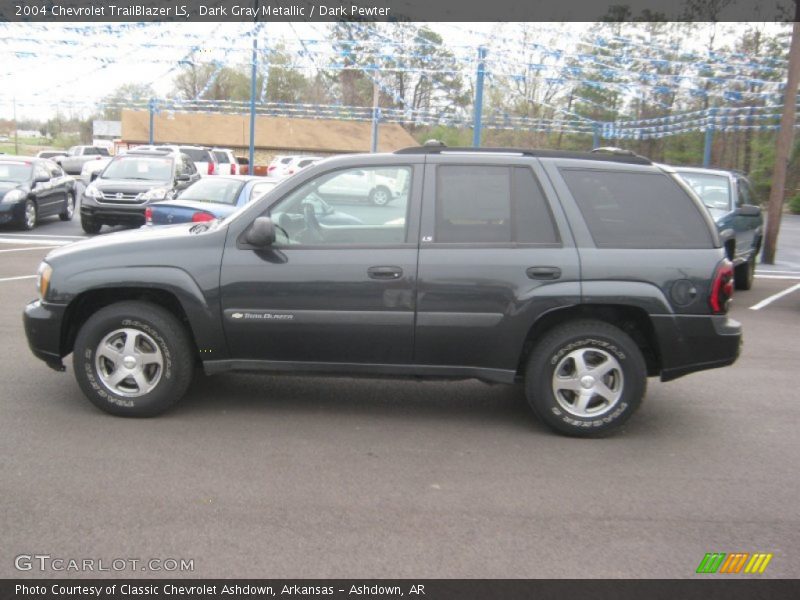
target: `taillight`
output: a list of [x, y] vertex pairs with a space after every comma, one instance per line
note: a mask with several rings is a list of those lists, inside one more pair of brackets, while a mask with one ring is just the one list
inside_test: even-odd
[[207, 174], [209, 175], [213, 175], [214, 173], [214, 165], [213, 161], [209, 161], [208, 164], [208, 170]]
[[237, 175], [238, 173], [238, 167], [237, 163], [231, 163], [231, 174], [233, 175]]
[[146, 209], [145, 207], [145, 214], [146, 224], [152, 225], [153, 221], [152, 220], [152, 209], [151, 207], [147, 207]]
[[716, 268], [711, 288], [711, 293], [709, 297], [709, 304], [713, 314], [723, 314], [727, 313], [730, 301], [733, 295], [734, 270], [731, 261], [726, 258], [721, 261]]
[[206, 212], [195, 212], [192, 216], [192, 222], [205, 222], [214, 220], [215, 218], [213, 214]]
[[276, 166], [274, 165], [269, 165], [267, 171], [270, 172], [276, 169]]

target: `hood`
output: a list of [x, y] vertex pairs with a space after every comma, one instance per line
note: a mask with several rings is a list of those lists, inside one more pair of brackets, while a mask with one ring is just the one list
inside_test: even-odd
[[123, 231], [97, 236], [54, 249], [47, 256], [45, 260], [57, 263], [61, 258], [80, 253], [87, 253], [95, 255], [112, 250], [116, 247], [126, 246], [153, 247], [171, 241], [177, 241], [194, 237], [196, 234], [190, 232], [191, 228], [197, 225], [195, 222], [161, 227], [144, 227], [137, 229]]

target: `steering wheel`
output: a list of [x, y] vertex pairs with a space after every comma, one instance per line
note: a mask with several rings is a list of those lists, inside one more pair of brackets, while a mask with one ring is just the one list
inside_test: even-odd
[[306, 230], [318, 241], [323, 241], [324, 239], [319, 221], [317, 219], [314, 206], [310, 204], [304, 204], [304, 216], [306, 224]]

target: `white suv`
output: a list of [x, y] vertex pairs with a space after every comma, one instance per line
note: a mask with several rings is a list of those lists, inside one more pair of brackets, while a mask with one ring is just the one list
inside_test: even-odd
[[202, 176], [209, 175], [214, 175], [219, 173], [219, 167], [216, 159], [212, 151], [205, 147], [197, 146], [161, 144], [139, 146], [135, 149], [144, 150], [166, 150], [172, 152], [181, 153], [187, 155], [194, 163], [198, 173]]
[[211, 151], [218, 164], [219, 170], [216, 172], [221, 175], [239, 175], [239, 165], [232, 150], [225, 148], [212, 148]]

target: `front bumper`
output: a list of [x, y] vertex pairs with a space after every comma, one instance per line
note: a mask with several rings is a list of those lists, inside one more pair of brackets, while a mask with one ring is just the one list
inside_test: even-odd
[[81, 217], [87, 219], [103, 224], [114, 225], [119, 225], [140, 226], [145, 224], [145, 213], [146, 204], [138, 204], [129, 206], [117, 204], [102, 204], [84, 197], [81, 203]]
[[742, 342], [742, 328], [740, 323], [724, 315], [706, 316], [666, 315], [651, 317], [658, 342], [662, 368], [661, 381], [669, 381], [694, 372], [731, 365], [738, 359]]
[[14, 222], [20, 222], [23, 220], [24, 212], [24, 208], [25, 200], [6, 203], [0, 203], [0, 224], [4, 224]]
[[29, 346], [34, 355], [55, 370], [64, 371], [65, 367], [62, 362], [61, 347], [61, 330], [65, 306], [42, 303], [39, 299], [28, 304], [24, 310], [23, 319], [25, 331]]

